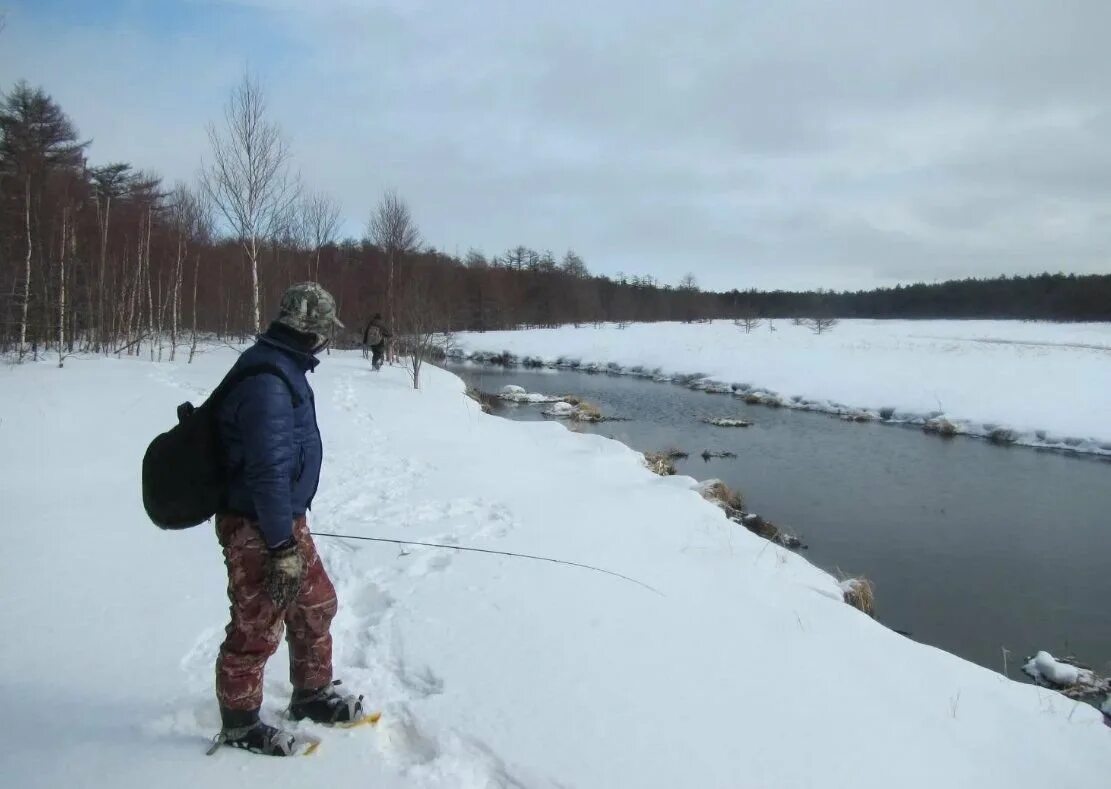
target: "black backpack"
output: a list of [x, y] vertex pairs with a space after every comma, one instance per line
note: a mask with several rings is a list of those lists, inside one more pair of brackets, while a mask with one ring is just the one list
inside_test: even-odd
[[152, 521], [162, 529], [182, 529], [195, 526], [209, 519], [225, 505], [227, 482], [217, 420], [218, 408], [235, 386], [248, 378], [264, 373], [278, 376], [288, 388], [295, 408], [302, 403], [292, 383], [282, 370], [270, 363], [243, 367], [228, 374], [201, 406], [195, 407], [189, 401], [177, 407], [178, 424], [155, 438], [147, 448], [142, 465], [142, 491], [144, 508]]

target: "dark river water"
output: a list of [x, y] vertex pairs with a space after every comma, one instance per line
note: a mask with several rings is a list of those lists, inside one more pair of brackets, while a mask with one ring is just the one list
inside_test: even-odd
[[[832, 572], [866, 576], [875, 582], [878, 618], [891, 627], [990, 668], [1003, 670], [1002, 648], [1009, 650], [1010, 676], [1015, 677], [1020, 659], [1040, 649], [1076, 657], [1106, 675], [1111, 667], [1111, 463], [960, 438], [946, 440], [897, 426], [846, 423], [826, 415], [746, 405], [739, 399], [631, 377], [577, 372], [454, 365], [449, 368], [482, 391], [495, 392], [512, 383], [534, 392], [578, 395], [600, 406], [604, 414], [629, 420], [581, 426], [583, 430], [613, 437], [640, 451], [677, 447], [690, 453], [690, 459], [678, 462], [679, 472], [699, 479], [719, 478], [745, 495], [746, 508], [800, 535], [810, 548], [802, 553], [813, 563]], [[510, 419], [541, 420], [543, 406], [528, 405], [505, 408], [497, 412]], [[755, 422], [750, 428], [716, 428], [699, 421], [713, 416], [738, 416]], [[734, 451], [738, 458], [705, 461], [697, 456], [706, 449]]]

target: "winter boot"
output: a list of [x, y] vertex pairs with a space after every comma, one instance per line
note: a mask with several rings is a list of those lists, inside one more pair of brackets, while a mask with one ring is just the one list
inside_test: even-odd
[[293, 755], [299, 743], [294, 735], [264, 723], [259, 719], [257, 710], [247, 711], [232, 711], [222, 710], [223, 724], [221, 732], [215, 737], [207, 754], [212, 755], [222, 744], [243, 749], [258, 754], [274, 756], [288, 756]]
[[316, 690], [295, 690], [289, 708], [289, 716], [295, 720], [309, 719], [317, 723], [328, 724], [338, 724], [351, 723], [359, 720], [363, 713], [362, 696], [343, 695], [334, 688], [342, 683], [338, 680]]

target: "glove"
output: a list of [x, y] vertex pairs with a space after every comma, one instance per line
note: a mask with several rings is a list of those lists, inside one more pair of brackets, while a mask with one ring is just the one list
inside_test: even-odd
[[291, 539], [290, 541], [270, 550], [267, 562], [264, 582], [267, 593], [278, 607], [284, 609], [297, 598], [301, 583], [303, 570], [303, 563], [295, 541]]

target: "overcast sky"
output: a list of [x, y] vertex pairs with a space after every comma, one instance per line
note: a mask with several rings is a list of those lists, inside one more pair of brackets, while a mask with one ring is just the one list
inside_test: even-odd
[[0, 40], [0, 80], [6, 90], [19, 77], [48, 89], [92, 143], [93, 163], [124, 160], [173, 180], [192, 178], [207, 147], [205, 132], [247, 65], [261, 77], [306, 183], [341, 202], [348, 235], [359, 235], [382, 190], [395, 187], [409, 203], [428, 243], [453, 254], [475, 247], [491, 254], [520, 243], [560, 254], [572, 246], [595, 272], [649, 274], [672, 284], [692, 270], [704, 288], [853, 288], [956, 277], [1052, 271], [1111, 272], [1111, 3], [1107, 0], [736, 0], [709, 2], [467, 0], [450, 2], [329, 0], [0, 0], [9, 11]]

